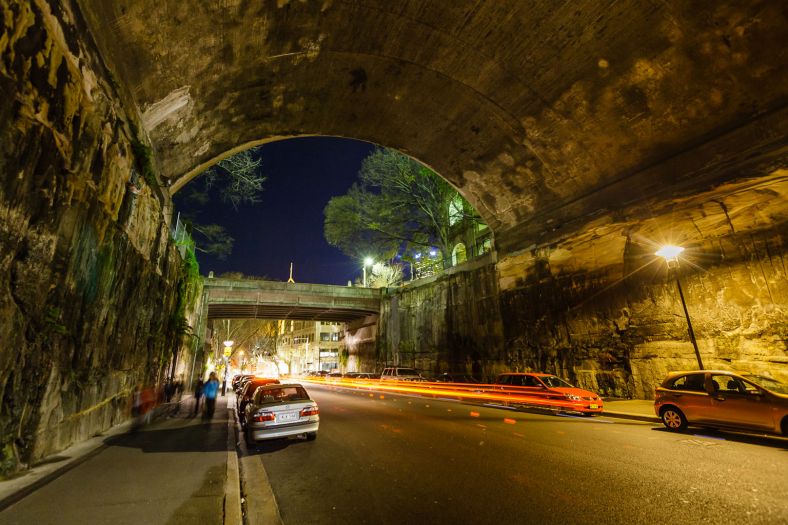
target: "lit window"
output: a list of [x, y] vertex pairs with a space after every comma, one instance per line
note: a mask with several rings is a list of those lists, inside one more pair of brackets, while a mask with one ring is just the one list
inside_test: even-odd
[[463, 243], [459, 243], [453, 248], [452, 255], [452, 266], [455, 266], [464, 262], [467, 260], [466, 251], [465, 245]]

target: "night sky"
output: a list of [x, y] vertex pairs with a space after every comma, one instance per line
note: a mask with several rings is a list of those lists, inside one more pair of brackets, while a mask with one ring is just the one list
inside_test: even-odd
[[218, 275], [224, 272], [241, 272], [247, 275], [264, 276], [276, 280], [287, 280], [290, 262], [294, 262], [294, 278], [296, 282], [344, 285], [361, 274], [361, 262], [349, 258], [325, 241], [323, 233], [323, 211], [330, 197], [344, 194], [355, 180], [363, 159], [374, 149], [374, 145], [354, 140], [324, 137], [287, 139], [265, 145], [255, 150], [262, 160], [261, 171], [267, 177], [261, 203], [252, 206], [244, 205], [237, 210], [221, 201], [216, 191], [212, 191], [210, 204], [194, 206], [185, 198], [192, 184], [202, 186], [199, 175], [177, 193], [174, 198], [176, 211], [190, 216], [199, 224], [221, 224], [235, 240], [232, 254], [223, 261], [209, 254], [196, 252], [201, 274], [206, 275], [211, 271]]

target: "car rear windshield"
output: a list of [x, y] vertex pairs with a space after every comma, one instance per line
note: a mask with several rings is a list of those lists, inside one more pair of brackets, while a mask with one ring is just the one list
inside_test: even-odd
[[547, 386], [551, 388], [575, 388], [571, 384], [556, 376], [539, 376], [539, 380], [540, 380]]
[[770, 391], [782, 394], [788, 394], [788, 385], [779, 382], [773, 379], [762, 376], [756, 375], [743, 375], [743, 377], [752, 382]]
[[280, 403], [298, 401], [308, 401], [310, 399], [304, 388], [299, 386], [293, 387], [285, 387], [273, 389], [267, 389], [259, 391], [259, 403], [263, 404], [268, 403]]

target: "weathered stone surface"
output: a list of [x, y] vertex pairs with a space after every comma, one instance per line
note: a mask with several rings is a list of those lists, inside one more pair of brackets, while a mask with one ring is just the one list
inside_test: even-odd
[[[555, 372], [585, 387], [609, 396], [649, 399], [668, 371], [697, 369], [696, 358], [688, 337], [686, 321], [673, 277], [668, 277], [664, 262], [653, 254], [659, 228], [645, 220], [640, 231], [619, 232], [620, 243], [603, 242], [596, 257], [606, 262], [595, 272], [582, 265], [594, 259], [594, 241], [539, 248], [520, 255], [516, 264], [509, 260], [488, 267], [462, 272], [394, 292], [381, 310], [381, 363], [393, 363], [397, 348], [400, 362], [433, 372], [464, 371], [489, 380], [504, 370]], [[782, 197], [788, 185], [779, 181], [760, 190], [772, 195], [753, 208], [739, 200], [742, 194], [732, 191], [728, 199], [691, 209], [696, 227], [680, 270], [685, 296], [705, 367], [768, 375], [788, 383], [788, 278], [785, 240], [788, 228]], [[768, 230], [748, 231], [747, 226], [768, 217], [772, 225]], [[607, 235], [607, 229], [601, 225], [598, 231]], [[616, 252], [603, 251], [618, 245]]]
[[452, 272], [431, 282], [419, 282], [399, 290], [392, 290], [382, 305], [378, 341], [378, 370], [387, 365], [415, 366], [431, 374], [451, 371], [477, 375], [492, 375], [504, 365], [503, 327], [500, 310], [496, 271], [494, 265], [488, 264], [476, 270]]
[[95, 50], [79, 35], [83, 29], [70, 2], [8, 1], [0, 7], [0, 235], [0, 469], [2, 476], [99, 432], [129, 416], [130, 391], [136, 383], [153, 383], [166, 364], [173, 338], [169, 324], [181, 262], [177, 252], [170, 246], [160, 198], [145, 185], [137, 195], [127, 190], [133, 164], [126, 115], [118, 103]]
[[139, 107], [162, 169], [177, 190], [206, 166], [243, 146], [289, 136], [320, 134], [362, 139], [402, 150], [431, 166], [458, 187], [494, 230], [500, 256], [571, 235], [577, 226], [654, 198], [667, 199], [715, 187], [726, 181], [760, 176], [786, 165], [788, 70], [785, 9], [775, 1], [661, 2], [638, 0], [623, 2], [575, 1], [558, 6], [551, 0], [478, 2], [469, 0], [422, 0], [404, 3], [375, 0], [355, 2], [204, 2], [196, 0], [143, 0], [132, 2], [78, 0], [93, 34], [130, 101]]

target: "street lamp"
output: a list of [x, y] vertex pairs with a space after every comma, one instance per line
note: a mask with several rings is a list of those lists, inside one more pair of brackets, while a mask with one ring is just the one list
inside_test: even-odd
[[374, 260], [370, 257], [366, 257], [363, 262], [363, 286], [367, 288], [367, 266], [371, 266], [374, 264]]
[[683, 247], [672, 245], [665, 245], [654, 254], [664, 258], [668, 267], [668, 272], [673, 269], [679, 294], [687, 322], [689, 336], [693, 345], [699, 369], [703, 370], [704, 368], [690, 318], [680, 281], [678, 269], [679, 267], [679, 255], [684, 251]]
[[229, 358], [232, 354], [232, 348], [234, 344], [234, 341], [230, 340], [225, 340], [223, 343], [224, 347], [225, 347], [224, 351], [224, 355], [223, 359], [227, 362], [229, 362]]

